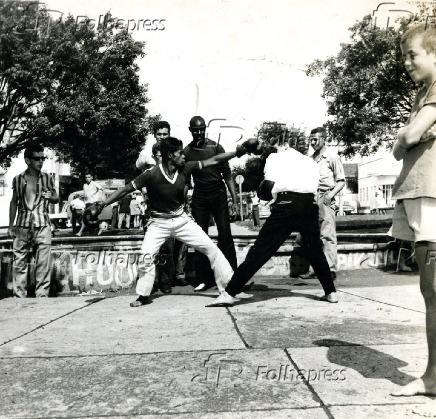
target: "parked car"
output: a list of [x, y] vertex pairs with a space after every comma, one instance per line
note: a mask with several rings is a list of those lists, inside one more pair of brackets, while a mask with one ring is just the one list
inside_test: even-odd
[[68, 204], [68, 202], [65, 202], [60, 212], [58, 213], [49, 214], [49, 217], [52, 224], [56, 229], [60, 229], [69, 227], [71, 224], [70, 219], [67, 212]]
[[335, 214], [337, 215], [348, 215], [357, 213], [357, 209], [354, 206], [347, 202], [343, 202], [342, 205], [342, 214], [340, 212], [339, 206], [336, 210]]

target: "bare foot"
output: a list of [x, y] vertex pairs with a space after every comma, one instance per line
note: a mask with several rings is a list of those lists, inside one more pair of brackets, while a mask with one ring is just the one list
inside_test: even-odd
[[75, 235], [79, 237], [83, 234], [81, 232], [80, 232]]
[[411, 272], [412, 270], [409, 266], [400, 263], [399, 266], [399, 271], [404, 272]]
[[235, 302], [239, 301], [238, 299], [231, 296], [225, 291], [217, 297], [211, 304], [206, 305], [206, 307], [232, 307]]
[[415, 408], [411, 411], [414, 413], [420, 416], [427, 417], [436, 417], [436, 402], [432, 402], [434, 403], [429, 403]]
[[235, 297], [239, 299], [249, 299], [253, 297], [253, 294], [248, 294], [244, 292], [241, 292], [235, 295]]
[[130, 303], [130, 307], [138, 307], [152, 303], [148, 296], [139, 296], [134, 302]]
[[412, 396], [419, 395], [436, 396], [436, 383], [433, 381], [426, 383], [423, 378], [419, 378], [396, 391], [391, 393], [392, 396]]
[[338, 303], [338, 300], [336, 292], [333, 292], [327, 295], [323, 295], [325, 296], [321, 297], [321, 300], [326, 301], [330, 303]]

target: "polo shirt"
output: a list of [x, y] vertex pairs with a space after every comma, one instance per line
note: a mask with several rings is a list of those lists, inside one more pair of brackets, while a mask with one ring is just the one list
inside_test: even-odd
[[193, 161], [185, 164], [184, 168], [176, 171], [172, 179], [167, 176], [163, 169], [162, 164], [156, 165], [152, 168], [144, 172], [131, 182], [133, 188], [140, 191], [144, 187], [146, 187], [149, 200], [150, 211], [152, 217], [161, 218], [170, 218], [182, 215], [184, 210], [185, 196], [185, 186], [191, 175], [202, 169], [202, 163], [198, 161]]

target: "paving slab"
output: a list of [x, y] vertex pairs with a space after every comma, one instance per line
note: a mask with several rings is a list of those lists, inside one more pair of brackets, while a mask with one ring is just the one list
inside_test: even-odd
[[[214, 413], [195, 413], [177, 414], [177, 419], [297, 419], [322, 419], [330, 417], [320, 408], [306, 408], [304, 409], [257, 410], [246, 411], [244, 412], [238, 411]], [[174, 415], [161, 415], [157, 416], [153, 415], [140, 415], [135, 417], [135, 419], [174, 419]], [[126, 416], [106, 416], [105, 419], [126, 419]], [[90, 419], [100, 419], [100, 417], [87, 417]]]
[[[289, 348], [288, 352], [299, 369], [312, 370], [312, 378], [309, 382], [316, 393], [326, 405], [390, 405], [412, 403], [425, 403], [429, 401], [428, 397], [421, 396], [415, 397], [394, 397], [389, 393], [407, 384], [422, 375], [426, 367], [427, 351], [425, 344], [385, 345], [348, 345], [344, 341], [340, 347], [340, 342], [324, 339], [313, 342], [320, 347], [306, 348]], [[335, 375], [329, 373], [338, 369], [342, 372]]]
[[[182, 351], [191, 350], [236, 349], [245, 347], [234, 327], [232, 319], [226, 310], [214, 310], [204, 307], [213, 297], [197, 295], [166, 295], [154, 299], [152, 304], [137, 308], [131, 308], [128, 304], [136, 298], [129, 296], [103, 299], [93, 304], [92, 310], [78, 310], [63, 318], [59, 312], [59, 319], [32, 333], [0, 347], [0, 356], [67, 356], [162, 352], [178, 350]], [[52, 299], [70, 304], [81, 297]], [[54, 307], [51, 318], [55, 318]], [[12, 327], [15, 321], [11, 318]], [[74, 303], [80, 305], [80, 300]]]
[[385, 287], [371, 288], [367, 287], [363, 288], [343, 289], [343, 292], [356, 296], [391, 305], [425, 313], [425, 307], [424, 300], [420, 292], [419, 285], [403, 285], [400, 287]]
[[[290, 347], [313, 346], [313, 341], [321, 339], [332, 339], [366, 345], [375, 344], [396, 344], [413, 343], [417, 341], [425, 342], [425, 313], [418, 312], [382, 303], [346, 293], [339, 293], [339, 304], [331, 304], [319, 300], [322, 292], [315, 289], [299, 290], [294, 291], [280, 292], [254, 292], [254, 300], [244, 300], [229, 309], [235, 319], [236, 324], [247, 345], [254, 348], [273, 347]], [[417, 294], [410, 296], [410, 299], [422, 298]]]
[[367, 418], [376, 419], [419, 419], [420, 417], [412, 412], [413, 410], [413, 405], [409, 404], [405, 405], [374, 406], [334, 406], [329, 409], [335, 419], [369, 419]]
[[[322, 407], [320, 401], [301, 379], [284, 380], [258, 375], [259, 365], [289, 365], [290, 361], [285, 351], [280, 349], [265, 350], [245, 350], [165, 353], [155, 354], [40, 358], [1, 358], [0, 403], [3, 416], [9, 418], [21, 417], [34, 418], [123, 415], [127, 416], [188, 413], [193, 414], [220, 412], [279, 410], [297, 408], [312, 409]], [[323, 411], [310, 411], [306, 417], [315, 417], [319, 412], [323, 416]], [[258, 417], [265, 417], [262, 412]]]
[[87, 298], [37, 298], [27, 299], [9, 298], [0, 300], [0, 345], [11, 340], [19, 337], [60, 318], [78, 310], [83, 309], [93, 302]]

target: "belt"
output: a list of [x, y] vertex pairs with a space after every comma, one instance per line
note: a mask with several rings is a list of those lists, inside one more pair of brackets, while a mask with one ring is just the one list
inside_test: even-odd
[[277, 193], [277, 203], [283, 203], [288, 202], [293, 200], [308, 201], [313, 201], [314, 199], [314, 194], [312, 193], [301, 193], [295, 192], [288, 191], [284, 192], [281, 192]]

